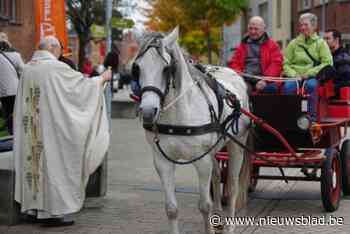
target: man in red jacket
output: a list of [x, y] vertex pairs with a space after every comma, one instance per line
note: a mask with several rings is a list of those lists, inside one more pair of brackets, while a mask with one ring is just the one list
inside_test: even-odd
[[[263, 19], [257, 15], [249, 19], [247, 36], [245, 36], [240, 44], [237, 48], [228, 66], [233, 69], [238, 73], [242, 72], [253, 75], [276, 77], [280, 76], [282, 71], [283, 57], [277, 43], [270, 38], [265, 31], [265, 24]], [[277, 83], [267, 82], [263, 80], [259, 80], [249, 77], [244, 77], [250, 91], [254, 90], [272, 93], [278, 91]]]

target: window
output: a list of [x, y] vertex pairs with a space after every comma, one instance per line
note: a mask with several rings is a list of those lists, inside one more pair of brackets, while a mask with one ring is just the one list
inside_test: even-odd
[[246, 31], [247, 33], [247, 27], [249, 20], [252, 16], [252, 9], [250, 8], [245, 11], [245, 15], [242, 19], [241, 24], [241, 33], [243, 36]]
[[322, 5], [324, 3], [322, 2], [327, 3], [328, 3], [328, 0], [314, 0], [313, 2], [313, 6], [317, 7], [318, 6]]
[[0, 0], [0, 19], [6, 19], [6, 11], [5, 0]]
[[0, 19], [5, 20], [7, 20], [11, 22], [17, 22], [20, 20], [18, 12], [18, 8], [20, 4], [20, 1], [23, 1], [21, 0], [0, 0]]
[[264, 2], [266, 3], [259, 4], [259, 14], [264, 20], [267, 25], [269, 21], [268, 20], [268, 2]]
[[298, 5], [298, 7], [299, 11], [307, 10], [311, 8], [311, 0], [299, 0]]
[[277, 6], [276, 8], [277, 12], [276, 11], [277, 15], [276, 13], [277, 17], [277, 28], [281, 28], [282, 24], [282, 0], [277, 0]]

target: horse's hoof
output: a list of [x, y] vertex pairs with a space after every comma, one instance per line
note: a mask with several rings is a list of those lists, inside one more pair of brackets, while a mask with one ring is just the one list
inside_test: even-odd
[[214, 227], [214, 233], [217, 234], [222, 234], [223, 232], [224, 226], [222, 225], [218, 225]]
[[223, 230], [222, 234], [234, 234], [234, 231], [235, 227], [233, 226], [228, 225], [230, 226], [225, 226]]

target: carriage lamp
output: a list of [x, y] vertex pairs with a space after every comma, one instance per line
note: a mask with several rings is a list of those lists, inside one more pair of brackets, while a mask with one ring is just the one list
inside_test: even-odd
[[321, 137], [323, 134], [322, 128], [320, 124], [315, 123], [311, 125], [310, 131], [313, 143], [315, 144], [319, 142], [321, 139]]
[[297, 126], [302, 130], [308, 130], [311, 126], [312, 123], [310, 119], [307, 115], [302, 115], [302, 116], [298, 118], [297, 122]]

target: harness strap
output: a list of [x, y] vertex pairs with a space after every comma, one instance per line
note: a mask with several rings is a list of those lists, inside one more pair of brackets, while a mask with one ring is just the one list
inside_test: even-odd
[[160, 97], [162, 104], [165, 98], [165, 94], [158, 88], [153, 86], [146, 86], [142, 88], [141, 91], [141, 95], [140, 95], [142, 98], [142, 94], [147, 91], [150, 91], [155, 93]]
[[[163, 134], [171, 135], [190, 136], [199, 135], [216, 132], [220, 132], [221, 131], [221, 127], [219, 123], [210, 123], [205, 125], [197, 126], [180, 126], [161, 124], [156, 124], [157, 130], [158, 133]], [[154, 125], [148, 124], [149, 125], [145, 124], [144, 123], [143, 128], [149, 131], [154, 132]]]
[[220, 91], [221, 90], [225, 91], [225, 88], [213, 77], [211, 73], [207, 72], [206, 68], [201, 64], [197, 63], [199, 64], [195, 64], [194, 67], [204, 74], [204, 80], [206, 83], [213, 91], [216, 96], [216, 97], [218, 104], [218, 113], [217, 117], [218, 121], [220, 121], [223, 111], [224, 104], [223, 100], [223, 96]]
[[216, 122], [218, 123], [220, 121], [218, 117], [215, 112], [215, 110], [213, 106], [213, 105], [209, 99], [208, 94], [204, 91], [203, 87], [199, 81], [197, 84], [197, 85], [201, 91], [208, 105], [209, 110], [211, 119], [211, 122]]

